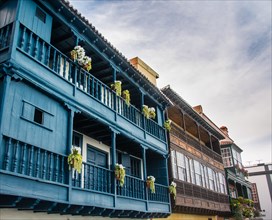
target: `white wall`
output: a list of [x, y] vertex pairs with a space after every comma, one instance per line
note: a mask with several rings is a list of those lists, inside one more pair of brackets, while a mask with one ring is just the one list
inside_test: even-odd
[[[271, 196], [269, 190], [268, 186], [267, 179], [266, 175], [262, 174], [263, 175], [249, 176], [248, 180], [252, 183], [256, 183], [257, 189], [260, 202], [261, 209], [266, 211], [265, 212], [261, 214], [263, 214], [267, 215], [262, 218], [265, 220], [272, 220], [272, 203], [271, 199], [272, 195]], [[246, 167], [249, 173], [264, 171], [265, 171], [264, 166], [256, 166], [252, 167]], [[270, 177], [271, 179], [271, 174]]]

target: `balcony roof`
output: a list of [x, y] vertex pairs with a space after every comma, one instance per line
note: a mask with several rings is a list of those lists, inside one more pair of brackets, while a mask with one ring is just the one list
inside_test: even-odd
[[194, 120], [198, 123], [204, 128], [212, 134], [219, 139], [224, 139], [224, 136], [219, 132], [215, 129], [208, 123], [194, 110], [192, 106], [191, 106], [178, 94], [173, 90], [171, 89], [169, 85], [165, 87], [160, 90], [168, 97], [172, 104], [172, 106], [176, 106], [178, 107], [186, 113]]
[[[59, 0], [55, 1], [51, 1], [50, 4], [51, 5], [58, 10], [55, 10], [58, 12], [66, 10], [64, 16], [69, 15], [73, 17], [70, 23], [75, 23], [75, 19], [85, 26], [85, 30], [81, 34], [86, 36], [88, 30], [95, 36], [96, 40], [96, 45], [99, 45], [99, 48], [105, 48], [102, 51], [106, 48], [108, 57], [111, 57], [110, 61], [115, 64], [115, 67], [119, 69], [125, 76], [134, 80], [139, 85], [143, 88], [143, 91], [159, 103], [164, 108], [170, 105], [169, 101], [161, 92], [158, 88], [149, 81], [147, 77], [140, 73], [129, 61], [119, 50], [115, 47], [89, 22], [87, 18], [82, 15], [77, 9], [72, 6], [68, 0]], [[45, 2], [40, 0], [43, 4], [48, 5]]]

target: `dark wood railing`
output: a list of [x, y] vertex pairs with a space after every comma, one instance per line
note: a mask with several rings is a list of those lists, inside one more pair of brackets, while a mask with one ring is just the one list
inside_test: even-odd
[[[162, 141], [166, 141], [165, 129], [152, 120], [147, 120], [144, 127], [144, 123], [142, 123], [143, 117], [142, 112], [133, 106], [134, 105], [127, 106], [124, 99], [120, 97], [105, 84], [84, 69], [75, 62], [61, 52], [56, 48], [42, 39], [22, 24], [20, 26], [19, 36], [17, 46], [18, 49], [58, 75], [67, 81], [75, 85], [79, 89], [113, 110], [137, 126], [145, 130], [149, 133]], [[2, 41], [6, 43], [6, 40]]]
[[220, 193], [214, 192], [210, 190], [204, 188], [193, 184], [182, 182], [178, 182], [177, 185], [177, 195], [181, 195], [186, 196], [208, 200], [216, 202], [225, 203], [229, 203], [228, 196]]
[[171, 129], [171, 134], [172, 134], [187, 143], [191, 146], [197, 149], [205, 154], [211, 158], [212, 158], [217, 161], [221, 163], [223, 163], [222, 158], [222, 156], [217, 153], [203, 144], [193, 138], [189, 135], [184, 132], [186, 131], [184, 131], [180, 128], [174, 124], [172, 124]]

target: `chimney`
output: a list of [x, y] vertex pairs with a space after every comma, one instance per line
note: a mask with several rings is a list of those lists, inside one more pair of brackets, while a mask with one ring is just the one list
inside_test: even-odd
[[196, 105], [198, 106], [194, 106], [193, 108], [198, 114], [202, 114], [203, 112], [202, 106], [200, 105]]
[[228, 136], [229, 136], [228, 133], [228, 128], [225, 126], [221, 126], [220, 129], [222, 132]]
[[156, 86], [157, 85], [156, 80], [158, 77], [159, 79], [159, 74], [156, 72], [149, 66], [143, 61], [139, 58], [137, 57], [133, 57], [135, 58], [130, 59], [130, 63], [140, 72], [142, 73], [142, 75], [146, 76], [149, 81]]

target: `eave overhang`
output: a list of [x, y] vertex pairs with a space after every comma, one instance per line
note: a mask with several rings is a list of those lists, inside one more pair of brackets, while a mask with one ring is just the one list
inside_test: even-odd
[[176, 106], [182, 110], [183, 112], [187, 114], [192, 118], [204, 128], [220, 140], [224, 139], [225, 138], [221, 133], [216, 130], [205, 121], [189, 104], [179, 95], [173, 90], [171, 89], [169, 85], [165, 87], [160, 90], [169, 98], [172, 103], [172, 106]]

